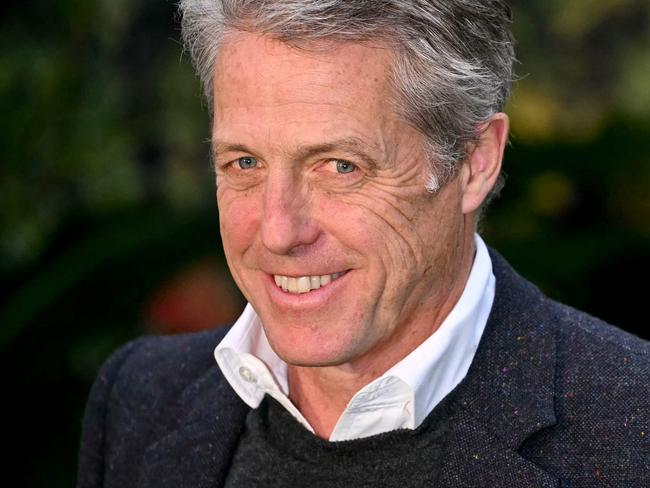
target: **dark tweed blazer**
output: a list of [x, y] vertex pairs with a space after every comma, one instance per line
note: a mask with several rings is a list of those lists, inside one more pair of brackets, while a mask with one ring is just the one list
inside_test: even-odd
[[[650, 487], [650, 344], [581, 312], [546, 298], [537, 288], [514, 272], [500, 255], [491, 251], [496, 281], [496, 295], [490, 317], [468, 375], [444, 401], [452, 410], [437, 488], [466, 487], [514, 488], [521, 487]], [[223, 329], [204, 333], [176, 336], [142, 338], [130, 343], [114, 354], [102, 369], [91, 392], [85, 416], [80, 455], [78, 488], [173, 487], [204, 488], [222, 486], [248, 410], [223, 378], [213, 358], [213, 349], [227, 331]]]

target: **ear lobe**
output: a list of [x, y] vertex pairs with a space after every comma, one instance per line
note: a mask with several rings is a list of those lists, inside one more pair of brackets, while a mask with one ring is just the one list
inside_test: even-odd
[[496, 113], [483, 127], [479, 139], [474, 148], [461, 168], [462, 186], [463, 195], [462, 200], [462, 213], [468, 214], [477, 210], [483, 202], [495, 184], [501, 169], [502, 161], [509, 130], [509, 117], [504, 113]]

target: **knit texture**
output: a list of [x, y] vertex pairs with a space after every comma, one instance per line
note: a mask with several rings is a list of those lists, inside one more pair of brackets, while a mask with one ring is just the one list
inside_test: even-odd
[[[490, 251], [496, 281], [495, 298], [490, 316], [469, 372], [449, 396], [450, 415], [435, 488], [650, 487], [650, 344], [587, 314], [548, 299], [533, 285], [517, 274], [497, 252]], [[221, 329], [204, 333], [139, 339], [119, 350], [103, 367], [90, 394], [85, 415], [80, 454], [78, 488], [162, 488], [166, 487], [211, 488], [224, 486], [249, 410], [222, 376], [212, 352], [228, 329]]]
[[246, 422], [246, 428], [240, 439], [226, 483], [226, 488], [250, 488], [263, 487], [292, 488], [305, 486], [323, 488], [371, 487], [398, 488], [433, 486], [438, 475], [439, 459], [447, 426], [448, 412], [440, 403], [416, 430], [401, 429], [361, 439], [333, 442], [320, 439], [308, 431], [281, 405], [267, 395], [260, 406], [249, 413]]

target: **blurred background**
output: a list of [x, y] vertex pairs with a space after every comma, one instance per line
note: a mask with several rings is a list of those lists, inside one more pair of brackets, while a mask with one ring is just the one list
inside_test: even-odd
[[[237, 316], [244, 304], [225, 266], [220, 244], [212, 174], [209, 166], [208, 117], [198, 82], [181, 47], [174, 2], [165, 0], [6, 0], [0, 6], [0, 342], [5, 393], [3, 407], [8, 452], [3, 457], [13, 486], [59, 487], [74, 486], [82, 412], [89, 388], [102, 362], [114, 349], [136, 335], [176, 333], [224, 324]], [[513, 124], [512, 144], [505, 160], [508, 184], [485, 218], [481, 234], [524, 275], [539, 285], [548, 295], [589, 312], [648, 339], [646, 311], [650, 254], [650, 4], [645, 0], [528, 0], [513, 2], [520, 75], [509, 109]]]

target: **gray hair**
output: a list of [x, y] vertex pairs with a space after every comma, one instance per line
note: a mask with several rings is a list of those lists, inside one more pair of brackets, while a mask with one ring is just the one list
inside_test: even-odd
[[[513, 75], [514, 49], [509, 29], [511, 14], [505, 0], [180, 0], [183, 40], [201, 79], [207, 99], [211, 105], [213, 71], [219, 45], [228, 33], [234, 31], [258, 32], [295, 46], [319, 40], [384, 43], [397, 52], [391, 79], [397, 94], [396, 107], [406, 120], [423, 134], [431, 165], [431, 176], [426, 187], [434, 193], [454, 176], [460, 163], [466, 159], [473, 144], [478, 141], [481, 126], [505, 107]], [[500, 177], [488, 200], [501, 189], [504, 180]]]

